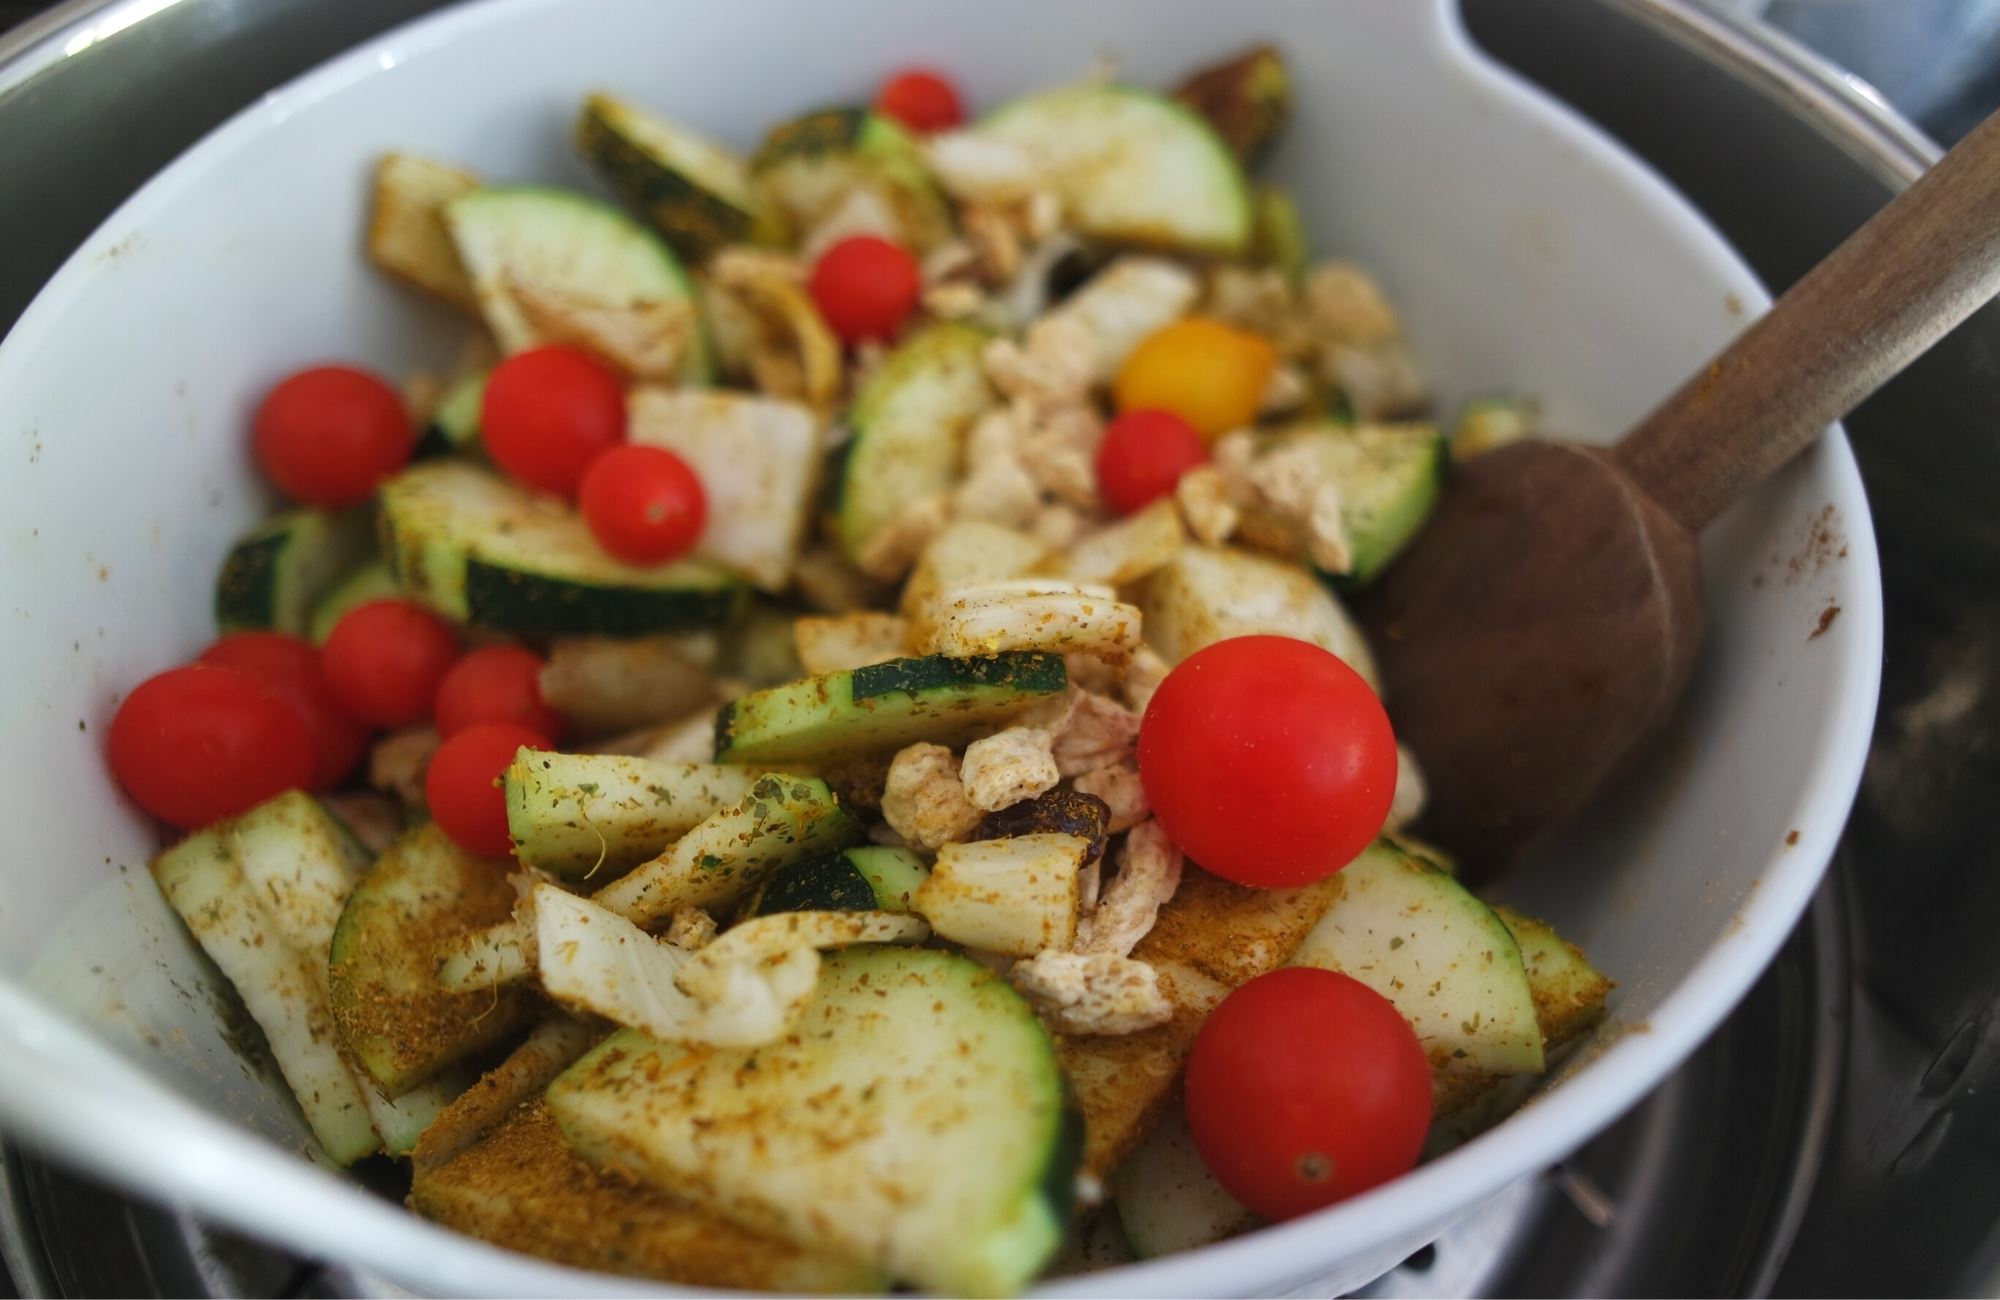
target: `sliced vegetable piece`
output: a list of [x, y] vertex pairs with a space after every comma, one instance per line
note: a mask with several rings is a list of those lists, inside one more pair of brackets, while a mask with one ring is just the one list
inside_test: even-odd
[[628, 438], [633, 443], [664, 448], [681, 457], [700, 478], [707, 505], [707, 522], [693, 555], [733, 571], [769, 593], [788, 587], [818, 491], [822, 460], [817, 419], [807, 405], [741, 393], [688, 392], [643, 388], [631, 394]]
[[1050, 316], [1077, 321], [1088, 333], [1094, 344], [1093, 381], [1100, 385], [1110, 384], [1131, 352], [1149, 335], [1187, 314], [1200, 295], [1200, 280], [1184, 266], [1165, 258], [1126, 254], [1115, 259], [1049, 312]]
[[1174, 99], [1203, 116], [1246, 168], [1258, 162], [1291, 119], [1290, 73], [1279, 49], [1269, 44], [1259, 44], [1232, 58], [1191, 73], [1174, 91]]
[[1553, 1052], [1580, 1037], [1602, 1019], [1613, 982], [1594, 967], [1580, 949], [1566, 941], [1549, 924], [1504, 906], [1493, 909], [1515, 938], [1521, 954], [1546, 1052]]
[[413, 1168], [418, 1176], [444, 1165], [500, 1127], [519, 1107], [538, 1100], [550, 1082], [605, 1035], [603, 1030], [559, 1014], [539, 1024], [515, 1050], [463, 1092], [423, 1132], [412, 1152]]
[[1026, 533], [987, 521], [963, 520], [948, 524], [926, 548], [904, 586], [900, 601], [901, 612], [909, 619], [912, 641], [927, 634], [929, 610], [937, 593], [948, 587], [1027, 576], [1043, 564], [1049, 548]]
[[1303, 219], [1289, 190], [1274, 184], [1262, 184], [1254, 191], [1255, 223], [1252, 256], [1259, 263], [1281, 272], [1295, 285], [1302, 284], [1310, 262], [1310, 245]]
[[510, 354], [544, 343], [569, 343], [595, 353], [636, 378], [703, 384], [709, 376], [709, 358], [694, 287], [667, 244], [613, 207], [578, 193], [533, 187], [487, 187], [454, 199], [444, 210], [454, 243], [470, 274], [487, 326]]
[[1016, 580], [943, 590], [932, 603], [927, 641], [919, 647], [927, 652], [955, 657], [982, 656], [1005, 652], [1037, 651], [1055, 654], [1084, 653], [1119, 664], [1139, 648], [1141, 615], [1138, 607], [1118, 601], [1109, 589], [1055, 581]]
[[479, 448], [481, 407], [490, 371], [482, 368], [461, 376], [448, 387], [420, 437], [412, 454], [418, 459], [473, 452]]
[[349, 897], [333, 937], [329, 970], [332, 1017], [351, 1053], [384, 1092], [395, 1098], [447, 1067], [505, 1039], [529, 1017], [531, 1003], [514, 990], [461, 994], [445, 991], [434, 978], [438, 955], [446, 942], [509, 917], [517, 897], [505, 864], [464, 854], [434, 823], [408, 831], [388, 850]]
[[1379, 692], [1381, 681], [1365, 639], [1335, 598], [1302, 566], [1235, 549], [1187, 546], [1148, 579], [1141, 603], [1146, 640], [1165, 658], [1174, 663], [1215, 642], [1241, 636], [1278, 635], [1314, 642], [1342, 659]]
[[219, 572], [213, 599], [218, 631], [274, 630], [304, 636], [315, 606], [335, 580], [366, 554], [369, 542], [368, 522], [360, 513], [300, 509], [281, 513], [234, 543]]
[[859, 946], [823, 958], [819, 990], [789, 1037], [765, 1048], [699, 1051], [621, 1032], [566, 1072], [550, 1089], [549, 1106], [568, 1141], [586, 1158], [727, 1209], [731, 1217], [806, 1245], [868, 1260], [889, 1274], [946, 1294], [1009, 1296], [1033, 1278], [1058, 1246], [1070, 1212], [1079, 1133], [1049, 1037], [1027, 1005], [998, 977], [967, 958], [936, 950]]
[[739, 805], [757, 777], [751, 769], [724, 765], [659, 763], [644, 758], [609, 754], [570, 754], [523, 750], [503, 779], [515, 856], [523, 864], [569, 878], [609, 880], [664, 851], [677, 839], [720, 810]]
[[753, 897], [747, 909], [750, 916], [799, 911], [879, 910], [903, 914], [912, 910], [912, 900], [928, 875], [928, 868], [908, 849], [863, 845], [787, 866], [772, 875]]
[[716, 660], [717, 638], [711, 632], [636, 638], [563, 638], [552, 643], [539, 682], [542, 698], [577, 733], [600, 736], [677, 720], [715, 698], [708, 667]]
[[985, 375], [983, 356], [987, 335], [968, 326], [942, 323], [926, 329], [894, 350], [861, 390], [848, 417], [853, 433], [840, 474], [836, 518], [838, 538], [849, 559], [859, 564], [877, 535], [889, 526], [909, 503], [949, 488], [958, 474], [965, 431], [996, 400]]
[[1345, 591], [1366, 587], [1390, 564], [1427, 521], [1440, 496], [1448, 460], [1446, 443], [1434, 425], [1420, 424], [1365, 424], [1354, 427], [1324, 426], [1283, 433], [1273, 443], [1278, 447], [1308, 446], [1340, 492], [1342, 524], [1354, 559], [1348, 572], [1327, 575]]
[[716, 726], [716, 761], [738, 763], [795, 762], [822, 764], [888, 752], [922, 741], [952, 745], [1067, 689], [1067, 676], [1060, 656], [1016, 652], [980, 658], [912, 657], [791, 683], [742, 696], [725, 707]]
[[1081, 86], [1036, 94], [1003, 107], [980, 123], [979, 133], [1023, 147], [1061, 196], [1070, 217], [1082, 232], [1103, 239], [1182, 252], [1241, 257], [1249, 247], [1252, 230], [1252, 199], [1240, 165], [1207, 121], [1184, 106], [1142, 90], [1124, 86]]
[[398, 597], [401, 593], [398, 583], [386, 564], [378, 560], [372, 560], [349, 572], [325, 592], [313, 607], [308, 630], [309, 639], [322, 646], [340, 619], [355, 608], [373, 601]]
[[784, 865], [855, 844], [864, 837], [864, 827], [844, 809], [821, 780], [773, 773], [759, 778], [740, 804], [709, 817], [680, 839], [666, 853], [595, 893], [594, 900], [643, 927], [657, 926], [683, 906], [715, 910], [738, 899]]
[[1169, 1103], [1152, 1128], [1117, 1169], [1111, 1184], [1117, 1215], [1132, 1253], [1140, 1259], [1154, 1258], [1211, 1244], [1259, 1227], [1263, 1221], [1224, 1190], [1204, 1164], [1194, 1144], [1179, 1097]]
[[776, 126], [767, 135], [752, 163], [753, 173], [795, 230], [808, 231], [838, 208], [857, 188], [872, 192], [895, 216], [903, 244], [922, 254], [951, 236], [951, 214], [912, 137], [900, 126], [885, 116], [860, 108], [833, 108], [814, 112]]
[[1460, 461], [1534, 435], [1540, 423], [1540, 404], [1529, 398], [1494, 396], [1469, 402], [1460, 413], [1450, 434], [1450, 455], [1452, 460]]
[[793, 621], [792, 630], [797, 660], [807, 676], [850, 670], [907, 656], [910, 645], [908, 622], [899, 616], [869, 611], [858, 611], [835, 616], [802, 616]]
[[878, 1270], [838, 1255], [807, 1250], [780, 1236], [751, 1232], [716, 1213], [614, 1172], [600, 1172], [574, 1155], [544, 1103], [538, 1099], [510, 1110], [488, 1136], [441, 1163], [418, 1164], [410, 1195], [411, 1209], [449, 1228], [515, 1250], [580, 1268], [700, 1287], [779, 1292], [863, 1293], [881, 1289], [885, 1280]]
[[353, 1073], [327, 1011], [321, 981], [308, 958], [279, 937], [283, 932], [248, 884], [230, 847], [226, 825], [195, 834], [153, 860], [152, 871], [161, 891], [238, 994], [267, 1039], [272, 1054], [321, 1147], [335, 1163], [345, 1165], [376, 1151], [379, 1145], [362, 1084]]
[[437, 461], [415, 466], [383, 486], [382, 512], [390, 560], [404, 589], [449, 617], [501, 630], [544, 635], [632, 635], [712, 626], [728, 622], [742, 606], [744, 590], [722, 571], [689, 561], [658, 567], [628, 566], [605, 555], [576, 513], [554, 500], [517, 488], [489, 470], [463, 462]]
[[746, 161], [718, 142], [694, 130], [605, 94], [587, 96], [574, 130], [575, 145], [621, 199], [643, 215], [680, 256], [698, 263], [726, 244], [768, 240], [774, 233], [775, 218], [753, 184]]
[[1079, 539], [1065, 553], [1062, 570], [1063, 575], [1079, 582], [1119, 586], [1140, 580], [1171, 561], [1188, 539], [1178, 508], [1172, 500], [1161, 500], [1118, 522], [1112, 523]]
[[1533, 995], [1514, 937], [1495, 913], [1450, 877], [1407, 856], [1385, 841], [1378, 841], [1338, 873], [1342, 894], [1294, 954], [1293, 963], [1341, 972], [1363, 982], [1394, 1004], [1416, 1031], [1434, 1070], [1457, 1073], [1536, 1074], [1545, 1066]]
[[480, 187], [480, 180], [474, 174], [452, 165], [390, 152], [379, 161], [375, 173], [367, 242], [370, 259], [382, 270], [471, 314], [479, 310], [477, 295], [443, 219], [444, 207], [453, 200]]
[[943, 845], [912, 906], [945, 938], [970, 947], [1026, 958], [1047, 949], [1067, 949], [1075, 938], [1079, 901], [1079, 874], [1092, 844], [1086, 837], [1056, 833], [1035, 833], [1005, 838]]

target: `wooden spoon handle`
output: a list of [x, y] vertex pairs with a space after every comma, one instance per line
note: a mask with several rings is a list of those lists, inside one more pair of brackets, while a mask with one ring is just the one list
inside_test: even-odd
[[1770, 310], [1626, 435], [1615, 448], [1616, 460], [1682, 525], [1694, 533], [1801, 450], [2000, 290], [2000, 117], [1997, 112], [1792, 287]]

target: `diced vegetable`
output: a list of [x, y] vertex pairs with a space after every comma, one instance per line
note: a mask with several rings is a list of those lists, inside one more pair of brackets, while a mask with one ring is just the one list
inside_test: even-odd
[[1040, 833], [942, 846], [930, 873], [912, 903], [942, 937], [972, 947], [1025, 958], [1046, 949], [1068, 949], [1075, 936], [1079, 903], [1078, 876], [1090, 847], [1090, 840], [1069, 834]]
[[879, 910], [898, 913], [911, 912], [913, 899], [929, 872], [913, 853], [899, 848], [864, 845], [787, 866], [774, 873], [754, 895], [747, 909], [750, 916], [793, 911]]
[[1032, 1279], [1057, 1247], [1068, 1219], [1080, 1133], [1048, 1035], [1027, 1005], [999, 978], [969, 959], [935, 950], [862, 947], [825, 957], [818, 992], [790, 1036], [763, 1049], [701, 1051], [621, 1032], [566, 1072], [550, 1089], [549, 1104], [567, 1140], [589, 1159], [729, 1209], [738, 1220], [764, 1225], [804, 1245], [867, 1260], [895, 1276], [947, 1294], [1008, 1296]]
[[1178, 510], [1172, 500], [1161, 500], [1122, 520], [1082, 537], [1065, 552], [1062, 573], [1075, 581], [1120, 586], [1143, 579], [1172, 560], [1188, 539]]
[[270, 630], [304, 636], [315, 607], [333, 583], [365, 554], [369, 545], [367, 520], [356, 512], [330, 513], [302, 508], [276, 516], [235, 543], [219, 571], [214, 596], [215, 619], [220, 632]]
[[1173, 92], [1176, 100], [1203, 116], [1246, 168], [1258, 162], [1290, 121], [1292, 104], [1289, 70], [1277, 47], [1261, 43], [1232, 58], [1204, 68], [1188, 76]]
[[817, 111], [777, 126], [768, 133], [752, 164], [754, 175], [796, 230], [808, 231], [833, 212], [855, 190], [871, 191], [894, 216], [904, 245], [922, 254], [950, 236], [951, 215], [912, 138], [893, 120], [861, 108], [840, 108]]
[[909, 503], [950, 488], [958, 472], [966, 429], [995, 401], [984, 371], [985, 334], [968, 326], [941, 323], [918, 333], [893, 351], [858, 393], [848, 420], [854, 430], [840, 471], [836, 512], [838, 538], [850, 561], [861, 563], [871, 544]]
[[1125, 661], [1140, 644], [1140, 609], [1118, 601], [1108, 588], [1092, 588], [1062, 581], [1026, 579], [945, 589], [932, 601], [927, 642], [918, 647], [926, 652], [957, 658], [1027, 651], [1089, 654], [1111, 662]]
[[822, 458], [815, 415], [804, 405], [738, 393], [688, 392], [643, 388], [632, 393], [628, 437], [632, 443], [666, 448], [686, 461], [700, 479], [706, 500], [707, 524], [693, 554], [735, 572], [766, 591], [782, 592], [789, 583], [818, 489]]
[[751, 768], [705, 764], [667, 764], [631, 756], [568, 754], [523, 750], [503, 779], [515, 856], [526, 865], [569, 878], [610, 880], [666, 850], [674, 841], [717, 812], [739, 805], [757, 779]]
[[822, 764], [893, 751], [919, 741], [958, 743], [1067, 688], [1067, 676], [1060, 657], [1019, 652], [982, 658], [908, 658], [774, 687], [740, 697], [724, 708], [716, 726], [716, 760], [735, 763], [796, 762]]
[[1063, 200], [1078, 229], [1101, 239], [1191, 253], [1240, 256], [1248, 249], [1252, 228], [1251, 198], [1240, 166], [1210, 125], [1190, 109], [1148, 92], [1124, 86], [1083, 86], [1032, 95], [1003, 107], [980, 123], [979, 133], [1023, 147]]
[[799, 617], [792, 626], [799, 665], [811, 676], [868, 666], [907, 656], [911, 645], [907, 621], [897, 616], [869, 611], [859, 611], [847, 614], [827, 617]]
[[1515, 939], [1498, 916], [1454, 880], [1379, 841], [1339, 873], [1342, 894], [1298, 949], [1293, 962], [1349, 974], [1385, 997], [1412, 1023], [1435, 1069], [1457, 1073], [1536, 1074], [1545, 1067], [1534, 999]]
[[395, 578], [386, 565], [378, 560], [371, 560], [348, 573], [322, 595], [313, 608], [308, 629], [309, 639], [323, 646], [333, 628], [346, 613], [359, 606], [376, 600], [394, 598], [402, 594]]
[[605, 94], [587, 96], [574, 130], [576, 146], [618, 196], [643, 215], [680, 256], [698, 263], [724, 245], [772, 238], [775, 218], [752, 182], [747, 163], [723, 145], [695, 131]]
[[1434, 426], [1427, 424], [1365, 424], [1351, 428], [1328, 426], [1290, 431], [1274, 440], [1277, 447], [1309, 447], [1340, 492], [1342, 524], [1352, 549], [1353, 565], [1344, 573], [1328, 575], [1344, 589], [1358, 589], [1369, 584], [1390, 564], [1427, 521], [1440, 496], [1447, 463], [1446, 444]]
[[447, 1227], [516, 1250], [579, 1268], [708, 1288], [738, 1287], [756, 1291], [856, 1293], [879, 1291], [884, 1280], [877, 1270], [835, 1254], [809, 1251], [778, 1235], [753, 1232], [714, 1212], [616, 1173], [597, 1171], [572, 1153], [545, 1104], [536, 1100], [509, 1112], [491, 1134], [442, 1163], [418, 1166], [410, 1195], [411, 1209]]
[[516, 487], [490, 471], [461, 462], [439, 461], [414, 466], [382, 487], [382, 510], [390, 560], [404, 588], [449, 617], [493, 628], [540, 634], [629, 635], [712, 626], [729, 621], [741, 607], [743, 589], [721, 571], [688, 561], [661, 567], [628, 566], [612, 559], [599, 548], [578, 516], [559, 503]]
[[1166, 659], [1175, 663], [1207, 645], [1234, 637], [1254, 635], [1290, 636], [1317, 644], [1338, 656], [1379, 691], [1379, 677], [1365, 639], [1334, 598], [1300, 566], [1234, 549], [1187, 546], [1148, 579], [1142, 604], [1146, 640]]
[[1075, 321], [1087, 331], [1094, 345], [1093, 382], [1108, 386], [1130, 353], [1149, 335], [1180, 318], [1192, 308], [1200, 294], [1200, 281], [1186, 267], [1164, 258], [1129, 254], [1115, 259], [1049, 312], [1047, 316]]
[[913, 642], [928, 635], [929, 611], [936, 595], [945, 588], [1026, 576], [1043, 564], [1049, 547], [1024, 533], [993, 523], [973, 519], [950, 522], [928, 545], [904, 586], [899, 607], [909, 622]]
[[1218, 1184], [1194, 1146], [1180, 1099], [1171, 1100], [1151, 1130], [1119, 1167], [1111, 1183], [1118, 1218], [1134, 1256], [1147, 1260], [1217, 1242], [1261, 1226], [1262, 1221]]
[[481, 406], [490, 370], [479, 369], [460, 377], [447, 389], [418, 440], [412, 456], [418, 459], [471, 452], [479, 449]]
[[461, 196], [446, 206], [446, 222], [471, 278], [488, 327], [505, 350], [515, 352], [546, 342], [570, 343], [593, 351], [635, 378], [702, 383], [709, 375], [709, 359], [693, 285], [666, 243], [612, 207], [581, 194], [554, 189], [488, 187]]
[[478, 312], [478, 298], [443, 219], [443, 209], [451, 201], [480, 187], [477, 176], [451, 165], [390, 152], [381, 159], [376, 168], [367, 240], [369, 256], [379, 268], [469, 313]]
[[438, 985], [434, 974], [438, 955], [449, 941], [510, 916], [516, 897], [504, 864], [465, 855], [432, 823], [407, 832], [376, 864], [348, 899], [333, 937], [329, 969], [332, 1018], [353, 1056], [387, 1095], [398, 1096], [445, 1068], [505, 1039], [526, 1020], [530, 1005], [517, 991], [450, 993]]

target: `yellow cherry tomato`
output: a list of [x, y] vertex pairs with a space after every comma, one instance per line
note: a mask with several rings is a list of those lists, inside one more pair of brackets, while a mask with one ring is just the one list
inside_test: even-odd
[[1252, 423], [1261, 397], [1277, 363], [1273, 347], [1259, 336], [1204, 317], [1187, 317], [1149, 334], [1125, 361], [1115, 380], [1114, 394], [1119, 411], [1164, 410], [1177, 414], [1209, 440]]

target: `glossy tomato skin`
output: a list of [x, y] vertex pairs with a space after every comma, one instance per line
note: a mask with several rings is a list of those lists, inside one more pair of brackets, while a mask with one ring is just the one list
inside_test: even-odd
[[493, 722], [509, 722], [524, 726], [551, 741], [560, 740], [564, 721], [542, 698], [539, 680], [546, 661], [531, 651], [517, 646], [488, 646], [468, 652], [453, 665], [439, 685], [433, 713], [440, 735], [447, 738], [474, 725]]
[[1258, 1214], [1275, 1221], [1295, 1217], [1370, 1189], [1414, 1168], [1428, 1131], [1433, 1107], [1431, 1071], [1418, 1037], [1389, 1001], [1347, 975], [1310, 968], [1286, 968], [1258, 977], [1229, 994], [1208, 1016], [1195, 1042], [1184, 1079], [1189, 1130], [1204, 1162], [1226, 1190]]
[[625, 441], [628, 416], [623, 385], [615, 371], [586, 351], [562, 345], [547, 345], [520, 352], [499, 363], [489, 378], [481, 400], [481, 439], [489, 455], [504, 472], [530, 488], [572, 498], [590, 463], [602, 452]]
[[459, 655], [455, 638], [449, 625], [428, 610], [406, 601], [387, 599], [364, 603], [342, 616], [328, 637], [321, 655], [326, 679], [336, 701], [351, 716], [378, 728], [393, 728], [416, 724], [430, 718], [439, 685]]
[[264, 397], [253, 419], [253, 449], [260, 467], [288, 497], [304, 504], [333, 509], [358, 505], [370, 496], [379, 483], [409, 462], [415, 439], [413, 426], [400, 395], [380, 377], [348, 366], [326, 366], [302, 370], [281, 381]]
[[579, 495], [580, 513], [601, 547], [618, 559], [635, 566], [671, 563], [693, 549], [707, 523], [706, 491], [691, 466], [673, 452], [659, 447], [628, 444], [604, 452], [585, 474]]
[[814, 302], [834, 333], [849, 347], [868, 340], [885, 341], [893, 339], [917, 304], [922, 288], [921, 270], [913, 257], [898, 245], [874, 236], [853, 236], [835, 243], [822, 254], [811, 271], [808, 287]]
[[521, 748], [549, 749], [550, 740], [533, 730], [514, 723], [498, 722], [473, 725], [444, 740], [432, 758], [425, 780], [426, 805], [437, 824], [458, 846], [478, 856], [499, 857], [511, 854], [504, 793], [498, 782]]
[[233, 668], [208, 663], [171, 669], [142, 682], [121, 704], [109, 729], [108, 756], [114, 776], [130, 796], [149, 813], [180, 828], [192, 829], [243, 811], [289, 789], [306, 787], [313, 773], [314, 740], [300, 711], [262, 680]]
[[1307, 641], [1254, 635], [1217, 642], [1190, 655], [1170, 672], [1150, 701], [1140, 727], [1139, 764], [1148, 802], [1167, 835], [1203, 868], [1241, 884], [1271, 888], [1295, 887], [1326, 878], [1355, 858], [1380, 832], [1393, 798], [1396, 773], [1395, 741], [1385, 711], [1365, 680], [1329, 652]]
[[922, 67], [902, 70], [884, 82], [875, 102], [876, 111], [894, 119], [910, 131], [922, 134], [949, 129], [961, 125], [965, 119], [961, 98], [953, 84], [937, 72]]
[[325, 678], [319, 651], [303, 639], [282, 633], [253, 631], [230, 634], [213, 644], [198, 657], [200, 662], [230, 667], [258, 678], [298, 709], [312, 736], [316, 755], [310, 789], [321, 790], [336, 788], [354, 769], [368, 745], [370, 729], [348, 715], [336, 700]]
[[1095, 457], [1100, 494], [1114, 513], [1125, 516], [1173, 493], [1182, 475], [1207, 461], [1206, 443], [1191, 425], [1170, 411], [1140, 410], [1119, 415], [1106, 426]]

